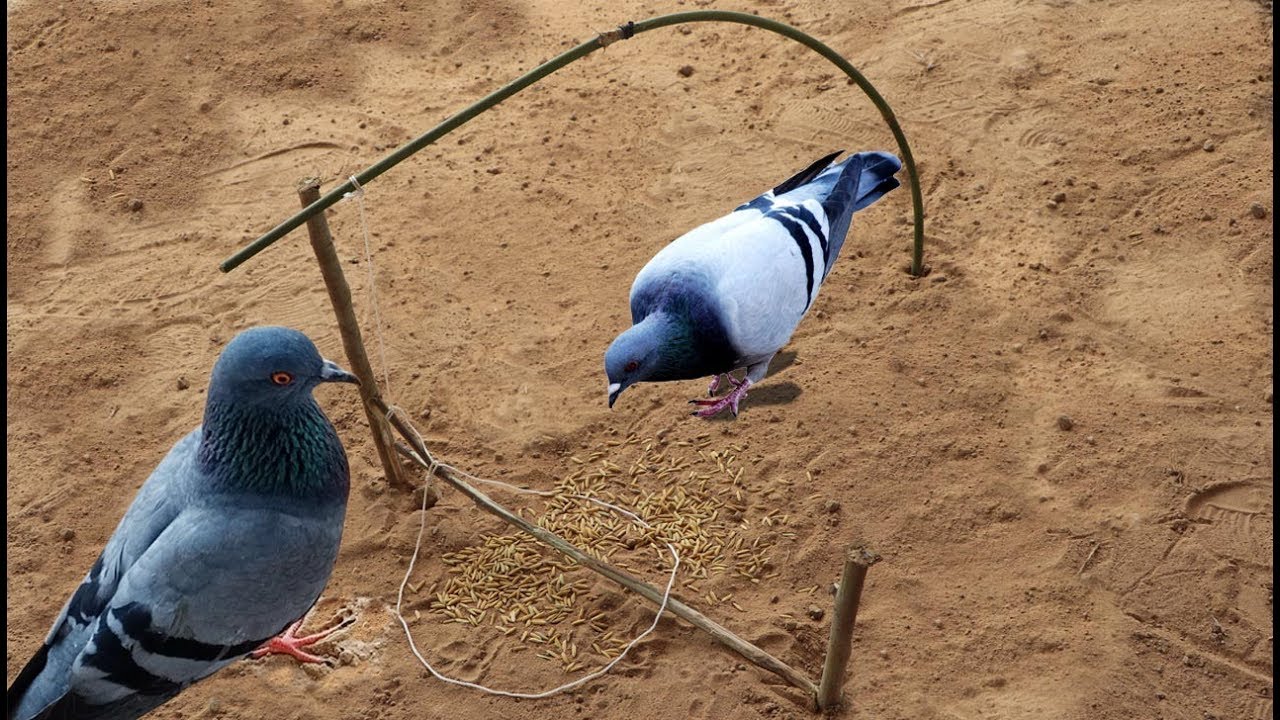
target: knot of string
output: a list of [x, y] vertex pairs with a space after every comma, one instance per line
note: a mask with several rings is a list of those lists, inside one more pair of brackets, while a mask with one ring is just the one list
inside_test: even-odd
[[362, 198], [364, 194], [364, 190], [355, 175], [349, 175], [348, 180], [354, 189], [343, 194], [343, 200], [348, 200], [354, 197], [357, 198]]

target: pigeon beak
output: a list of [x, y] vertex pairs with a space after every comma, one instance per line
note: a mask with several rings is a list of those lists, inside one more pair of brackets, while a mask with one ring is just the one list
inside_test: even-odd
[[611, 409], [622, 389], [621, 383], [613, 383], [607, 386], [608, 398], [608, 404]]
[[324, 359], [319, 376], [322, 382], [346, 382], [361, 385], [360, 381], [357, 376], [345, 370], [331, 360]]

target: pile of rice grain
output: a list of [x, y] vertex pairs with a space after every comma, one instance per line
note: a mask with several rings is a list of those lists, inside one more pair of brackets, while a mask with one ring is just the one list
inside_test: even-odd
[[[693, 440], [644, 440], [634, 435], [610, 442], [584, 458], [569, 456], [573, 470], [559, 481], [539, 516], [522, 507], [521, 514], [589, 554], [663, 586], [662, 574], [670, 571], [671, 560], [666, 542], [677, 548], [683, 566], [675, 590], [692, 591], [713, 605], [728, 604], [742, 611], [730, 594], [700, 593], [696, 581], [727, 572], [755, 583], [776, 576], [759, 536], [748, 543], [742, 531], [753, 527], [746, 519], [748, 491], [738, 456], [745, 448], [734, 444], [723, 450], [710, 450], [711, 441], [705, 433]], [[484, 535], [479, 544], [442, 556], [448, 576], [430, 590], [429, 612], [446, 622], [491, 626], [518, 642], [511, 650], [535, 649], [539, 658], [559, 662], [569, 673], [593, 663], [586, 656], [615, 657], [630, 640], [611, 631], [605, 611], [589, 609], [588, 591], [603, 579], [526, 534]], [[653, 527], [646, 530], [625, 517], [581, 498], [588, 495], [634, 512]], [[761, 513], [760, 526], [769, 528], [785, 524], [789, 518], [776, 509]]]

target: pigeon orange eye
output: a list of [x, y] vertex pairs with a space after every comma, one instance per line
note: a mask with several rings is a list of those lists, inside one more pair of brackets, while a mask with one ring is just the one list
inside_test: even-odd
[[635, 371], [638, 367], [638, 362], [633, 360], [633, 361], [628, 362], [624, 369], [627, 372], [631, 372]]
[[292, 374], [282, 371], [272, 372], [271, 379], [273, 383], [279, 386], [287, 386], [292, 382], [294, 378]]

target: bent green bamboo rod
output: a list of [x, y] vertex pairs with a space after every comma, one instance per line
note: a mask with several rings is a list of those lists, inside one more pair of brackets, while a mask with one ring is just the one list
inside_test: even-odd
[[774, 20], [740, 12], [713, 10], [698, 10], [670, 14], [624, 25], [600, 35], [542, 64], [456, 114], [421, 136], [409, 142], [377, 163], [344, 182], [221, 263], [221, 272], [229, 272], [304, 223], [309, 217], [334, 205], [346, 194], [376, 178], [404, 160], [511, 96], [565, 66], [618, 40], [624, 40], [646, 31], [690, 22], [729, 22], [762, 28], [800, 42], [832, 62], [863, 90], [880, 112], [896, 140], [909, 176], [914, 214], [914, 242], [910, 271], [916, 278], [923, 274], [924, 213], [922, 196], [913, 157], [905, 137], [889, 105], [862, 74], [840, 55], [823, 43], [793, 27]]

